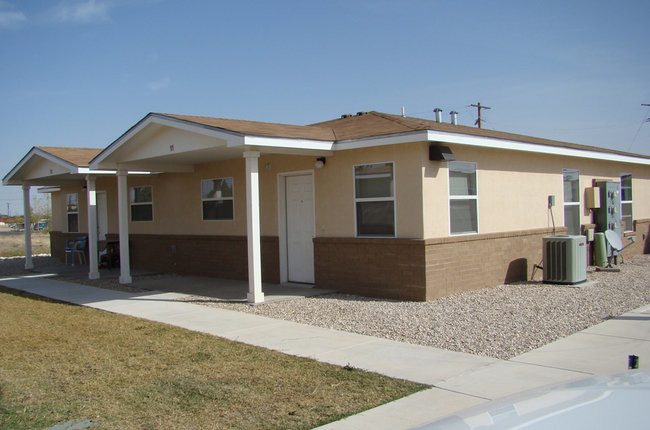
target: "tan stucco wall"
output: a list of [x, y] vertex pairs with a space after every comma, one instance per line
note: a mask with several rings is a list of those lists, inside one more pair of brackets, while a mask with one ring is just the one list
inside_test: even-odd
[[[552, 220], [547, 208], [548, 196], [553, 194], [556, 199], [553, 215], [556, 226], [564, 226], [563, 195], [563, 169], [578, 169], [580, 173], [581, 224], [592, 223], [591, 212], [584, 206], [585, 188], [591, 187], [593, 178], [619, 180], [622, 173], [633, 174], [633, 214], [635, 219], [650, 218], [650, 167], [637, 165], [550, 155], [452, 145], [452, 150], [458, 161], [468, 161], [477, 163], [477, 180], [479, 233], [494, 233], [552, 227]], [[432, 166], [425, 169], [423, 189], [425, 214], [424, 223], [425, 238], [449, 237], [448, 172], [446, 163], [432, 162]]]
[[66, 206], [66, 194], [74, 193], [78, 194], [79, 213], [78, 218], [79, 233], [87, 232], [88, 219], [87, 214], [87, 199], [86, 190], [80, 187], [61, 187], [60, 191], [55, 192], [51, 194], [52, 214], [52, 230], [55, 231], [68, 232]]
[[[128, 176], [128, 187], [149, 185], [153, 186], [153, 222], [129, 222], [130, 233], [154, 234], [227, 235], [246, 235], [246, 202], [245, 159], [237, 159], [196, 165], [194, 173], [169, 173], [152, 175]], [[277, 235], [278, 228], [277, 213], [277, 175], [282, 172], [305, 171], [314, 168], [315, 157], [292, 157], [276, 155], [261, 156], [259, 162], [260, 208], [261, 235]], [[230, 221], [203, 221], [201, 211], [201, 179], [232, 177], [234, 188], [234, 219]], [[98, 178], [96, 189], [107, 192], [109, 219], [109, 233], [118, 233], [116, 178]]]
[[423, 210], [421, 189], [423, 169], [428, 162], [428, 146], [423, 143], [411, 143], [413, 144], [394, 145], [372, 148], [367, 148], [336, 152], [332, 157], [328, 157], [324, 168], [317, 171], [316, 182], [317, 201], [316, 205], [317, 219], [316, 236], [355, 237], [354, 171], [353, 165], [386, 162], [394, 162], [396, 205], [396, 238], [422, 238], [422, 216]]
[[[261, 234], [271, 236], [278, 235], [278, 175], [294, 172], [312, 172], [314, 176], [316, 236], [354, 237], [355, 227], [354, 202], [354, 165], [381, 162], [393, 162], [396, 188], [396, 224], [397, 237], [408, 238], [422, 238], [422, 195], [420, 191], [424, 166], [429, 163], [426, 143], [419, 143], [338, 152], [328, 158], [325, 166], [321, 169], [314, 168], [315, 156], [262, 155], [259, 160]], [[232, 160], [196, 165], [194, 173], [171, 173], [128, 177], [128, 186], [153, 185], [153, 222], [129, 222], [130, 233], [155, 234], [242, 235], [246, 235], [246, 216], [245, 159]], [[201, 179], [232, 177], [234, 182], [234, 221], [202, 221], [200, 185]], [[118, 233], [116, 177], [98, 177], [96, 184], [97, 191], [107, 191], [109, 233]], [[65, 231], [64, 190], [53, 197], [53, 209], [56, 213], [55, 230]], [[88, 221], [84, 218], [80, 225], [85, 229]], [[83, 200], [83, 217], [85, 217], [85, 194]]]
[[[316, 236], [331, 237], [353, 237], [355, 229], [353, 185], [354, 177], [353, 165], [391, 161], [395, 163], [397, 238], [436, 238], [449, 236], [448, 172], [446, 163], [428, 161], [428, 143], [414, 143], [335, 152], [321, 169], [314, 169], [315, 156], [262, 155], [260, 159], [261, 233], [268, 236], [278, 235], [278, 174], [290, 172], [313, 172], [315, 184], [315, 210]], [[584, 207], [584, 188], [592, 186], [593, 178], [619, 180], [621, 174], [630, 173], [633, 177], [633, 219], [650, 219], [650, 167], [621, 163], [453, 145], [452, 149], [458, 161], [476, 161], [478, 170], [479, 233], [494, 233], [552, 227], [552, 223], [547, 208], [547, 195], [556, 195], [556, 205], [553, 210], [556, 226], [564, 226], [562, 168], [580, 169], [582, 224], [592, 223], [591, 212]], [[154, 198], [154, 222], [131, 222], [128, 229], [133, 233], [219, 235], [246, 235], [245, 159], [238, 159], [197, 165], [193, 173], [164, 174], [128, 177], [129, 186], [152, 185]], [[200, 180], [219, 177], [234, 177], [234, 221], [201, 221]], [[65, 193], [78, 192], [80, 206], [79, 219], [80, 231], [87, 231], [86, 191], [80, 188], [65, 188], [52, 194], [53, 230], [67, 231], [65, 211]], [[118, 233], [116, 177], [98, 177], [96, 189], [107, 192], [109, 233]]]

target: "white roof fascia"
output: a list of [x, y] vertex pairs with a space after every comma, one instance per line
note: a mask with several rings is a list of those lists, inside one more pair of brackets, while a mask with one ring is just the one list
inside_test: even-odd
[[303, 149], [321, 151], [331, 151], [334, 146], [334, 141], [325, 141], [306, 139], [282, 138], [258, 136], [250, 136], [244, 136], [243, 145], [250, 146], [283, 148], [296, 149]]
[[174, 128], [224, 140], [228, 141], [232, 139], [237, 140], [242, 137], [241, 133], [236, 132], [208, 125], [191, 122], [187, 120], [171, 117], [162, 116], [157, 114], [150, 114], [151, 122], [161, 125], [169, 126]]
[[51, 154], [36, 147], [33, 147], [19, 162], [2, 180], [3, 185], [8, 185], [14, 175], [30, 160], [35, 156], [39, 156], [68, 170], [69, 170], [71, 174], [75, 174], [78, 167], [72, 163], [57, 157]]
[[100, 169], [99, 166], [106, 158], [150, 124], [156, 124], [199, 134], [215, 138], [226, 141], [228, 146], [238, 146], [243, 144], [243, 137], [241, 134], [200, 124], [190, 122], [175, 118], [167, 117], [156, 114], [149, 114], [134, 126], [112, 143], [90, 162], [90, 167], [94, 169]]
[[427, 130], [428, 141], [433, 141], [454, 144], [520, 151], [574, 157], [639, 164], [646, 165], [650, 165], [650, 159], [606, 152], [601, 152], [596, 150], [580, 149], [557, 146], [553, 146], [486, 137], [473, 136], [461, 134]]
[[[118, 172], [115, 170], [93, 170], [89, 168], [79, 168], [77, 174], [96, 175], [114, 175]], [[128, 174], [133, 175], [147, 175], [153, 173], [148, 171], [128, 171]]]
[[46, 186], [37, 188], [37, 193], [47, 194], [60, 191], [61, 189], [60, 187], [52, 186]]
[[94, 170], [87, 167], [79, 167], [76, 173], [80, 174], [101, 175], [114, 174], [117, 172], [114, 170]]
[[388, 145], [422, 141], [426, 141], [428, 137], [427, 130], [420, 130], [422, 131], [417, 131], [394, 134], [376, 137], [372, 137], [356, 139], [342, 140], [337, 142], [333, 147], [334, 150], [345, 150], [363, 148]]
[[480, 136], [474, 136], [470, 135], [429, 130], [420, 131], [408, 132], [383, 136], [338, 141], [334, 146], [333, 150], [346, 150], [421, 141], [428, 141], [462, 145], [511, 150], [528, 152], [612, 161], [645, 165], [650, 165], [650, 159], [595, 150], [570, 148], [558, 146], [554, 146]]

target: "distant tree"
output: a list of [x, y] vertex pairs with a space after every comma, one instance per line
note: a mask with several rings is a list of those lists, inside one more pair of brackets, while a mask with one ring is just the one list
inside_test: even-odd
[[52, 219], [51, 200], [49, 194], [43, 194], [35, 196], [32, 200], [31, 215], [31, 223], [34, 224], [40, 221], [46, 221], [48, 231], [50, 227]]

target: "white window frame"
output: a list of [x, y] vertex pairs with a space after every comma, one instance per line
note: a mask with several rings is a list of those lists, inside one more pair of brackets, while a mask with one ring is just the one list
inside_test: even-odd
[[[582, 224], [581, 223], [581, 192], [580, 173], [580, 169], [562, 168], [562, 179], [563, 201], [563, 212], [564, 226], [568, 228], [566, 218], [566, 206], [578, 206], [577, 224], [580, 230]], [[578, 178], [578, 202], [568, 202], [564, 193], [565, 190], [564, 185], [564, 177], [566, 172], [577, 172]], [[575, 235], [579, 235], [583, 232], [579, 231]], [[567, 231], [567, 234], [571, 234], [571, 233]]]
[[[153, 185], [139, 185], [137, 186], [129, 187], [129, 200], [130, 222], [153, 222], [154, 218], [154, 207], [153, 202], [154, 198], [153, 191]], [[151, 188], [151, 202], [130, 202], [131, 196], [131, 190], [137, 188], [147, 188], [147, 187]], [[151, 205], [152, 210], [151, 211], [151, 220], [133, 220], [133, 212], [132, 210], [133, 206], [142, 206], [144, 205]]]
[[[632, 227], [634, 224], [633, 209], [633, 178], [632, 174], [628, 173], [624, 173], [620, 175], [621, 199], [621, 206], [620, 210], [621, 216], [622, 231], [625, 233], [629, 232], [633, 232], [635, 230], [625, 230], [624, 226], [625, 226], [623, 215], [623, 204], [630, 204], [630, 214]], [[623, 200], [623, 178], [629, 176], [630, 182], [630, 194], [632, 198], [631, 200]]]
[[[235, 207], [234, 198], [235, 190], [234, 177], [220, 177], [216, 178], [207, 178], [201, 179], [200, 183], [201, 191], [200, 189], [201, 197], [201, 217], [202, 221], [211, 222], [222, 222], [224, 221], [231, 222], [235, 220]], [[233, 202], [232, 218], [228, 219], [205, 219], [204, 216], [203, 206], [203, 202], [212, 201], [224, 201], [229, 200]], [[203, 186], [202, 188], [203, 181], [222, 180], [225, 179], [230, 179], [232, 184], [232, 197], [210, 198], [203, 198]]]
[[[394, 161], [385, 161], [381, 162], [376, 162], [356, 164], [352, 166], [353, 186], [353, 201], [354, 223], [355, 237], [364, 238], [393, 238], [397, 237], [396, 193], [397, 195], [396, 187], [396, 166]], [[357, 202], [383, 202], [386, 201], [393, 201], [393, 224], [394, 235], [372, 235], [364, 234], [360, 235], [358, 231], [357, 212]], [[356, 167], [367, 165], [377, 165], [380, 164], [392, 164], [392, 197], [356, 198]]]
[[[448, 181], [447, 185], [448, 197], [448, 230], [450, 236], [462, 236], [479, 234], [480, 228], [480, 223], [478, 199], [479, 190], [478, 185], [479, 180], [478, 167], [477, 162], [457, 161], [449, 161], [447, 164], [448, 175], [447, 176]], [[456, 233], [452, 232], [452, 226], [451, 203], [454, 200], [476, 200], [476, 232], [462, 232]], [[475, 178], [475, 184], [476, 195], [451, 195], [451, 166], [456, 163], [471, 164], [474, 166]]]
[[[79, 233], [79, 193], [67, 193], [65, 199], [66, 212], [66, 216], [67, 232], [72, 233]], [[69, 215], [73, 214], [77, 216], [77, 227], [76, 231], [70, 231]], [[76, 200], [76, 205], [77, 211], [69, 211], [68, 196], [71, 196], [74, 195]]]

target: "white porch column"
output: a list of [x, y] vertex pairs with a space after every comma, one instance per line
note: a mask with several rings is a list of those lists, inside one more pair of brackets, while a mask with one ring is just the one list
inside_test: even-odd
[[253, 303], [262, 303], [264, 300], [264, 293], [262, 292], [261, 269], [260, 221], [259, 208], [259, 188], [258, 159], [261, 154], [257, 151], [247, 151], [242, 154], [246, 160], [246, 188], [247, 210], [247, 234], [248, 256], [248, 268], [249, 290], [247, 297], [248, 302]]
[[30, 186], [25, 184], [22, 185], [23, 195], [24, 228], [25, 256], [25, 269], [28, 270], [33, 268], [32, 257], [31, 234], [31, 219], [30, 196]]
[[98, 264], [97, 239], [97, 213], [96, 198], [95, 177], [87, 174], [86, 179], [87, 186], [88, 224], [88, 258], [89, 268], [88, 279], [99, 279]]
[[128, 218], [129, 210], [129, 200], [127, 182], [127, 170], [118, 169], [117, 173], [118, 191], [118, 208], [119, 230], [120, 258], [120, 265], [121, 273], [118, 281], [123, 284], [128, 284], [132, 282], [130, 271], [129, 238], [128, 228], [129, 222]]

